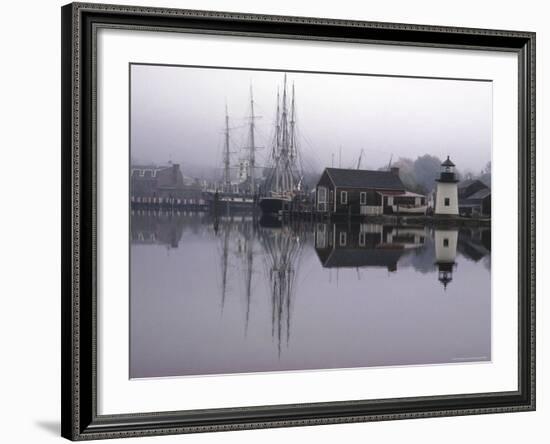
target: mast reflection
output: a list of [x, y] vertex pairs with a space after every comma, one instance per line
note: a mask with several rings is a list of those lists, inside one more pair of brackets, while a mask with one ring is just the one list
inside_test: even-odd
[[277, 220], [262, 218], [258, 232], [260, 241], [264, 251], [265, 273], [270, 288], [272, 316], [272, 337], [276, 338], [279, 356], [281, 355], [281, 345], [284, 341], [288, 345], [290, 339], [292, 306], [296, 291], [295, 285], [302, 252], [306, 236], [302, 225], [287, 225], [280, 223]]

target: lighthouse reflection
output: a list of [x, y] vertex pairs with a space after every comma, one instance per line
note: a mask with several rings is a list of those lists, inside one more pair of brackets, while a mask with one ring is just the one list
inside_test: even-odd
[[[490, 227], [455, 228], [387, 225], [370, 223], [283, 223], [277, 219], [261, 220], [249, 214], [214, 217], [206, 213], [178, 213], [133, 212], [131, 220], [131, 376], [136, 377], [224, 373], [450, 362], [469, 345], [468, 355], [490, 357]], [[376, 342], [382, 337], [391, 338], [391, 350]], [[430, 328], [438, 334], [423, 337]], [[409, 351], [424, 344], [416, 354]], [[365, 355], [363, 349], [372, 350]]]
[[434, 234], [435, 244], [436, 263], [438, 270], [438, 280], [442, 283], [445, 290], [453, 278], [453, 270], [456, 265], [456, 259], [458, 239], [458, 229], [437, 229]]

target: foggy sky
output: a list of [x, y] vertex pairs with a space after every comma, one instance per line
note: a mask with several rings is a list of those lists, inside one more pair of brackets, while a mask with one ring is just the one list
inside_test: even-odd
[[[388, 164], [391, 154], [396, 161], [399, 157], [415, 158], [426, 153], [444, 158], [449, 154], [460, 171], [478, 173], [491, 158], [492, 129], [492, 83], [485, 81], [450, 80], [304, 73], [288, 73], [288, 86], [295, 84], [298, 140], [305, 170], [319, 170], [335, 161], [333, 166], [355, 167], [360, 151], [364, 149], [362, 168], [377, 168]], [[253, 85], [255, 113], [262, 117], [257, 120], [256, 144], [265, 148], [258, 152], [257, 164], [265, 166], [271, 143], [275, 116], [277, 87], [282, 88], [284, 74], [280, 72], [161, 66], [131, 65], [131, 155], [133, 162], [165, 164], [170, 160], [181, 164], [183, 171], [200, 167], [221, 167], [225, 108], [227, 102], [230, 119], [232, 151], [237, 151], [247, 145], [246, 128], [249, 114], [249, 87]]]

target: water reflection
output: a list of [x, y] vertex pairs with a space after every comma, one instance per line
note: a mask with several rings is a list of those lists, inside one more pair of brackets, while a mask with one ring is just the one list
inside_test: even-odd
[[277, 339], [278, 352], [280, 356], [282, 340], [284, 336], [288, 345], [290, 337], [292, 302], [295, 295], [295, 284], [302, 250], [306, 237], [302, 230], [296, 229], [289, 225], [271, 226], [260, 225], [257, 234], [264, 252], [265, 275], [270, 289], [272, 317], [272, 337]]
[[383, 267], [392, 272], [397, 271], [397, 264], [400, 258], [411, 249], [423, 247], [427, 233], [427, 229], [422, 227], [411, 227], [403, 228], [373, 224], [337, 224], [317, 223], [315, 231], [315, 249], [324, 268], [339, 268], [350, 267], [354, 268], [367, 267]]
[[[473, 358], [480, 360], [490, 359], [490, 228], [437, 228], [422, 226], [392, 226], [377, 224], [282, 222], [275, 220], [259, 220], [253, 214], [231, 215], [215, 218], [207, 213], [172, 213], [134, 212], [131, 219], [132, 266], [131, 343], [131, 376], [135, 377], [222, 373], [436, 363]], [[418, 331], [418, 325], [444, 326], [440, 331]], [[167, 251], [181, 250], [178, 254], [159, 255], [158, 247]], [[385, 334], [388, 344], [373, 339]], [[194, 268], [202, 261], [209, 266], [199, 270]], [[411, 291], [417, 299], [405, 298]], [[441, 294], [451, 298], [441, 302]]]

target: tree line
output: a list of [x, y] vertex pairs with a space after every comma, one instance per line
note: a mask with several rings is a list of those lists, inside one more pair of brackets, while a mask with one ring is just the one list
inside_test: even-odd
[[[425, 154], [418, 157], [414, 160], [410, 158], [400, 158], [396, 161], [392, 163], [392, 167], [399, 167], [399, 176], [405, 186], [411, 191], [423, 194], [428, 194], [435, 188], [436, 180], [440, 174], [442, 160], [436, 156]], [[481, 171], [477, 172], [456, 170], [457, 180], [477, 179], [480, 180], [488, 186], [491, 187], [491, 162], [489, 161]], [[387, 166], [379, 169], [386, 170]]]

